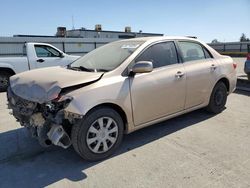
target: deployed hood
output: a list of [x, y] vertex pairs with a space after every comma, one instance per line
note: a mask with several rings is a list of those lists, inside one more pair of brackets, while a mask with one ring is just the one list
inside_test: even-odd
[[29, 71], [15, 75], [10, 78], [10, 85], [13, 92], [18, 96], [24, 99], [42, 104], [42, 103], [50, 101], [58, 97], [59, 94], [63, 88], [85, 84], [92, 83], [100, 79], [103, 73], [99, 72], [90, 72], [76, 71], [60, 67], [49, 67], [51, 68], [46, 68]]

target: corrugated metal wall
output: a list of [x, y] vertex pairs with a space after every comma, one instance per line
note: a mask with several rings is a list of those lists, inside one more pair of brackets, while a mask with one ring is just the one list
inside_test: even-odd
[[231, 42], [227, 43], [210, 43], [209, 45], [213, 48], [219, 52], [248, 52], [250, 47], [250, 42]]
[[0, 37], [0, 56], [21, 56], [25, 55], [23, 49], [25, 42], [37, 42], [48, 43], [58, 48], [66, 53], [71, 54], [79, 55], [83, 55], [91, 51], [96, 48], [101, 46], [107, 43], [117, 40], [118, 39], [88, 38], [64, 38], [42, 37]]
[[[21, 56], [25, 55], [23, 48], [25, 42], [39, 42], [48, 43], [52, 45], [69, 54], [82, 55], [83, 55], [91, 51], [96, 48], [113, 41], [117, 40], [119, 39], [113, 38], [67, 38], [45, 37], [0, 37], [0, 56]], [[231, 43], [213, 43], [215, 44], [210, 43], [209, 45], [219, 52], [248, 52], [250, 49], [250, 42], [233, 42]]]

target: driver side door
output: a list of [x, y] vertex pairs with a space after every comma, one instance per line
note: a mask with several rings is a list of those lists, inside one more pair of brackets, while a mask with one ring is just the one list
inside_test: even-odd
[[54, 66], [64, 66], [63, 59], [60, 52], [53, 48], [49, 46], [45, 45], [35, 45], [35, 51], [36, 59], [35, 57], [36, 64], [36, 68], [40, 68]]
[[184, 109], [185, 102], [185, 98], [186, 80], [185, 71], [182, 63], [179, 63], [176, 48], [174, 42], [162, 42], [153, 45], [148, 48], [137, 58], [136, 58], [135, 62], [142, 61], [151, 61], [153, 64], [153, 71], [149, 73], [143, 73], [134, 75], [134, 77], [130, 77], [130, 88], [132, 104], [134, 123], [136, 126], [155, 120], [180, 111]]

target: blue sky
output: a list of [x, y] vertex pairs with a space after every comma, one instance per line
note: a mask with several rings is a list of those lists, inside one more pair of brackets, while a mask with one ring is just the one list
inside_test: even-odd
[[65, 26], [69, 29], [72, 29], [72, 14], [74, 18], [75, 28], [86, 27], [84, 28], [93, 29], [95, 24], [100, 23], [104, 30], [124, 30], [124, 26], [131, 26], [133, 31], [137, 31], [162, 33], [166, 35], [194, 35], [199, 37], [199, 39], [209, 42], [216, 38], [220, 41], [238, 41], [241, 33], [245, 33], [250, 39], [250, 0], [153, 0], [108, 0], [102, 1], [66, 0], [0, 0], [0, 36], [11, 36], [15, 34], [55, 35], [57, 26]]

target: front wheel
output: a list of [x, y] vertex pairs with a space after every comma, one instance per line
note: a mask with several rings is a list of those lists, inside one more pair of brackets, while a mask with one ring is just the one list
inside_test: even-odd
[[225, 106], [227, 99], [227, 89], [224, 83], [222, 82], [218, 82], [215, 86], [210, 97], [210, 101], [209, 104], [206, 109], [210, 112], [213, 113], [217, 114], [221, 112], [222, 112], [225, 107]]
[[11, 75], [7, 72], [0, 71], [0, 92], [3, 92], [7, 90], [9, 83], [9, 79]]
[[76, 151], [80, 156], [86, 160], [90, 161], [94, 161], [101, 160], [108, 157], [113, 154], [116, 149], [120, 144], [122, 140], [123, 136], [123, 130], [124, 124], [122, 119], [120, 115], [114, 110], [111, 108], [104, 107], [95, 109], [88, 114], [80, 121], [72, 127], [71, 137], [73, 146]]

